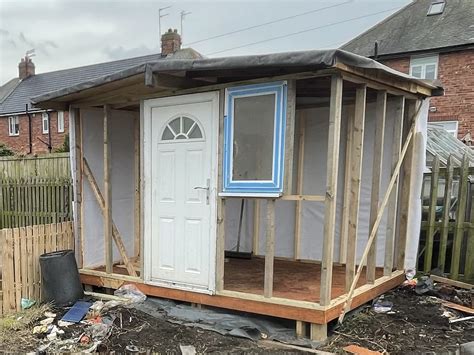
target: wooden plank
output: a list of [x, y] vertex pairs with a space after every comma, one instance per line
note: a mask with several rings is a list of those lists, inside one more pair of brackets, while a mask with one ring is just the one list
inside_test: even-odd
[[20, 228], [14, 228], [13, 230], [14, 244], [13, 242], [14, 248], [13, 256], [14, 264], [14, 281], [15, 303], [15, 308], [18, 312], [20, 310], [21, 300], [22, 287], [21, 262], [21, 255]]
[[291, 194], [292, 192], [293, 180], [292, 182], [293, 174], [293, 165], [294, 149], [295, 129], [295, 125], [296, 95], [296, 79], [291, 79], [287, 81], [287, 92], [286, 115], [285, 140], [284, 174], [284, 194]]
[[260, 223], [260, 199], [255, 199], [254, 202], [253, 219], [253, 223], [252, 244], [252, 251], [254, 255], [259, 255], [259, 251]]
[[[112, 219], [112, 236], [115, 243], [121, 256], [122, 260], [126, 266], [127, 270], [131, 276], [137, 276], [135, 269], [133, 265], [130, 261], [127, 255], [125, 247], [123, 243], [122, 238]], [[95, 196], [100, 209], [103, 215], [105, 214], [105, 201], [89, 166], [86, 159], [84, 157], [84, 173], [91, 186], [93, 192]]]
[[113, 262], [112, 229], [112, 185], [110, 180], [111, 170], [111, 152], [109, 130], [110, 110], [108, 105], [104, 105], [103, 122], [103, 153], [104, 155], [103, 160], [104, 192], [104, 241], [105, 255], [106, 273], [113, 273]]
[[430, 277], [433, 281], [447, 284], [456, 287], [465, 289], [472, 290], [474, 289], [474, 284], [471, 284], [454, 280], [432, 274], [431, 273]]
[[[387, 230], [385, 240], [384, 272], [384, 276], [391, 276], [394, 265], [394, 248], [396, 235], [396, 231], [398, 211], [399, 181], [401, 177], [397, 176], [390, 198], [387, 208]], [[403, 120], [405, 109], [405, 99], [402, 95], [396, 98], [397, 102], [397, 106], [394, 121], [392, 152], [391, 173], [393, 174], [394, 170], [399, 159], [402, 146]]]
[[[450, 218], [451, 200], [453, 180], [453, 159], [451, 155], [450, 155], [447, 162], [447, 175], [445, 179], [445, 184], [443, 205], [442, 224], [440, 236], [440, 242], [438, 258], [438, 267], [443, 273], [445, 269], [446, 257]], [[474, 208], [471, 209], [474, 211]]]
[[[304, 112], [300, 112], [299, 117], [298, 151], [297, 172], [296, 193], [299, 198], [299, 196], [303, 197], [304, 171], [304, 163], [305, 141], [306, 119]], [[302, 202], [298, 198], [295, 205], [295, 223], [294, 246], [294, 259], [298, 260], [300, 257], [300, 245], [301, 233], [302, 211]], [[324, 199], [324, 195], [320, 197]]]
[[414, 134], [415, 126], [414, 122], [410, 130], [405, 143], [398, 163], [390, 181], [379, 209], [378, 215], [372, 228], [364, 251], [361, 258], [357, 271], [347, 296], [343, 310], [339, 318], [339, 323], [341, 323], [344, 318], [345, 313], [350, 309], [353, 294], [367, 259], [369, 251], [377, 232], [379, 226], [382, 219], [384, 210], [387, 204], [396, 179], [398, 175], [411, 141]]
[[439, 173], [440, 161], [438, 156], [435, 156], [433, 161], [432, 170], [430, 190], [430, 201], [428, 217], [428, 228], [425, 239], [424, 266], [424, 271], [427, 273], [431, 271], [433, 252], [434, 240], [435, 228], [436, 206], [437, 208]]
[[349, 208], [346, 255], [346, 266], [345, 289], [348, 292], [354, 278], [356, 263], [356, 250], [358, 229], [359, 217], [360, 191], [361, 184], [362, 170], [364, 134], [365, 128], [366, 104], [366, 85], [356, 88], [356, 98], [353, 128], [353, 133], [350, 164], [350, 177], [351, 181], [350, 186], [350, 200]]
[[20, 261], [21, 274], [21, 279], [15, 281], [20, 282], [21, 286], [21, 298], [28, 298], [28, 283], [27, 250], [27, 242], [26, 227], [20, 227], [19, 230], [18, 242], [20, 245], [20, 252], [16, 256]]
[[306, 201], [319, 202], [323, 202], [326, 200], [325, 196], [319, 195], [284, 195], [280, 197], [280, 200], [287, 201]]
[[221, 292], [224, 288], [225, 248], [225, 210], [226, 200], [218, 196], [218, 193], [223, 190], [222, 176], [223, 164], [224, 129], [225, 101], [225, 90], [221, 89], [219, 92], [219, 110], [218, 133], [218, 182], [217, 180], [218, 192], [216, 195], [217, 203], [217, 230], [216, 253], [216, 290]]
[[468, 175], [469, 159], [466, 153], [463, 158], [459, 184], [458, 205], [456, 216], [456, 227], [454, 235], [452, 256], [451, 263], [450, 278], [458, 279], [461, 259], [461, 250], [465, 231], [463, 223], [464, 225], [467, 204], [468, 186]]
[[470, 226], [468, 227], [467, 236], [466, 254], [465, 261], [464, 275], [464, 279], [474, 283], [474, 193], [471, 193], [470, 214], [469, 218], [470, 222]]
[[347, 134], [345, 154], [344, 185], [344, 190], [341, 227], [339, 251], [339, 263], [346, 263], [347, 257], [348, 232], [349, 226], [350, 203], [351, 193], [350, 195], [351, 185], [351, 168], [352, 150], [354, 130], [354, 120], [355, 116], [353, 112], [350, 112], [347, 121]]
[[35, 269], [40, 260], [34, 259], [33, 246], [35, 243], [34, 239], [32, 226], [26, 226], [27, 246], [27, 264], [28, 272], [27, 270], [28, 278], [28, 293], [27, 297], [30, 299], [35, 299]]
[[83, 233], [84, 229], [84, 219], [83, 192], [83, 134], [81, 112], [79, 109], [73, 109], [74, 116], [75, 154], [75, 169], [74, 173], [75, 185], [75, 205], [76, 209], [75, 218], [75, 225], [78, 241], [78, 251], [76, 255], [78, 258], [78, 266], [80, 269], [83, 265], [84, 255], [84, 237]]
[[141, 244], [141, 209], [140, 170], [140, 120], [138, 116], [134, 121], [134, 183], [135, 187], [134, 190], [134, 255], [138, 257], [140, 256]]
[[[372, 176], [372, 182], [370, 209], [369, 231], [373, 228], [378, 213], [382, 176], [384, 139], [386, 115], [387, 97], [387, 91], [377, 91], [376, 112], [375, 133], [373, 153]], [[368, 283], [374, 283], [375, 279], [377, 240], [377, 233], [376, 233], [368, 254], [367, 261], [367, 266], [366, 270]]]
[[266, 237], [265, 269], [264, 286], [264, 296], [271, 299], [273, 292], [274, 263], [275, 249], [275, 199], [271, 199], [267, 201], [267, 214]]
[[472, 308], [457, 304], [452, 302], [445, 301], [441, 304], [445, 307], [446, 307], [460, 311], [467, 314], [474, 315], [474, 309]]
[[328, 149], [327, 158], [326, 193], [323, 250], [321, 269], [321, 285], [320, 304], [325, 306], [329, 304], [331, 300], [332, 272], [336, 223], [336, 211], [339, 150], [343, 88], [343, 79], [339, 76], [331, 76], [331, 91], [329, 115]]
[[[410, 145], [408, 146], [406, 158], [404, 160], [402, 172], [400, 199], [400, 217], [398, 224], [399, 228], [397, 248], [397, 260], [396, 264], [398, 270], [404, 270], [405, 252], [408, 230], [408, 216], [411, 209], [411, 196], [412, 164], [415, 147], [414, 140], [410, 139]], [[408, 101], [407, 106], [408, 107], [405, 127], [410, 127], [419, 114], [417, 113], [421, 108], [421, 102], [415, 101]]]

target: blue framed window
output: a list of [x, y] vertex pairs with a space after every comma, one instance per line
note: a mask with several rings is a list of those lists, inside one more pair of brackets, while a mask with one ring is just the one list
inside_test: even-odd
[[226, 112], [224, 127], [223, 195], [248, 196], [280, 196], [283, 191], [284, 155], [286, 116], [287, 86], [285, 81], [235, 87], [226, 90]]

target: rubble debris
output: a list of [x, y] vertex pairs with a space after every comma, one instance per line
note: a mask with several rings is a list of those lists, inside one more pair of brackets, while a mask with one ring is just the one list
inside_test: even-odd
[[28, 309], [35, 305], [36, 303], [36, 301], [35, 300], [25, 299], [27, 298], [22, 298], [21, 301], [21, 308], [24, 310]]
[[421, 295], [429, 292], [434, 290], [434, 284], [432, 279], [428, 276], [421, 276], [417, 281], [415, 288], [415, 292], [419, 295]]
[[194, 346], [190, 345], [179, 345], [182, 355], [194, 355], [196, 354], [196, 350]]
[[466, 316], [468, 317], [464, 317], [455, 319], [450, 319], [449, 323], [451, 324], [454, 323], [470, 320], [473, 320], [474, 318], [474, 316]]
[[71, 309], [65, 314], [61, 320], [75, 323], [80, 322], [87, 313], [89, 309], [92, 304], [90, 302], [82, 301], [77, 301]]
[[382, 295], [376, 299], [373, 305], [373, 309], [375, 313], [387, 313], [391, 311], [392, 311], [393, 306], [393, 302], [388, 301], [384, 300], [384, 296]]
[[142, 292], [133, 284], [125, 284], [115, 291], [114, 294], [116, 296], [127, 299], [132, 303], [137, 303], [144, 302], [146, 299], [146, 295]]
[[460, 311], [471, 315], [474, 315], [474, 309], [469, 307], [464, 306], [451, 302], [442, 302], [442, 304], [445, 308], [446, 307]]
[[364, 347], [363, 347], [356, 345], [350, 345], [345, 347], [342, 349], [349, 353], [359, 355], [381, 355], [383, 354], [377, 351], [373, 351]]

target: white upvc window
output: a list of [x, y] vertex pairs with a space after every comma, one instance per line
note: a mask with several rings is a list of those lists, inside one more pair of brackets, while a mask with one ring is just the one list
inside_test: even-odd
[[429, 122], [427, 126], [435, 128], [443, 129], [457, 138], [458, 134], [458, 121], [435, 121], [433, 122]]
[[410, 63], [410, 75], [422, 79], [427, 79], [432, 80], [437, 79], [438, 75], [438, 63], [439, 59], [438, 55], [433, 55], [435, 56], [412, 57]]
[[9, 136], [18, 136], [19, 134], [19, 116], [9, 116], [8, 118], [8, 122]]
[[57, 129], [59, 133], [63, 133], [64, 131], [64, 111], [58, 111], [57, 114]]
[[48, 134], [49, 132], [49, 124], [48, 113], [44, 112], [42, 115], [42, 133], [44, 134]]

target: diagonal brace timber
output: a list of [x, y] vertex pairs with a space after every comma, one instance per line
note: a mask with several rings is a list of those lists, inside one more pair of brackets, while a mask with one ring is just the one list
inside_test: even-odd
[[[126, 249], [121, 236], [114, 222], [112, 222], [112, 235], [119, 252], [127, 270], [130, 276], [138, 277], [133, 265], [130, 261], [126, 253]], [[105, 201], [89, 166], [85, 157], [84, 158], [84, 173], [91, 186], [97, 201], [101, 210], [104, 215], [105, 212]]]

